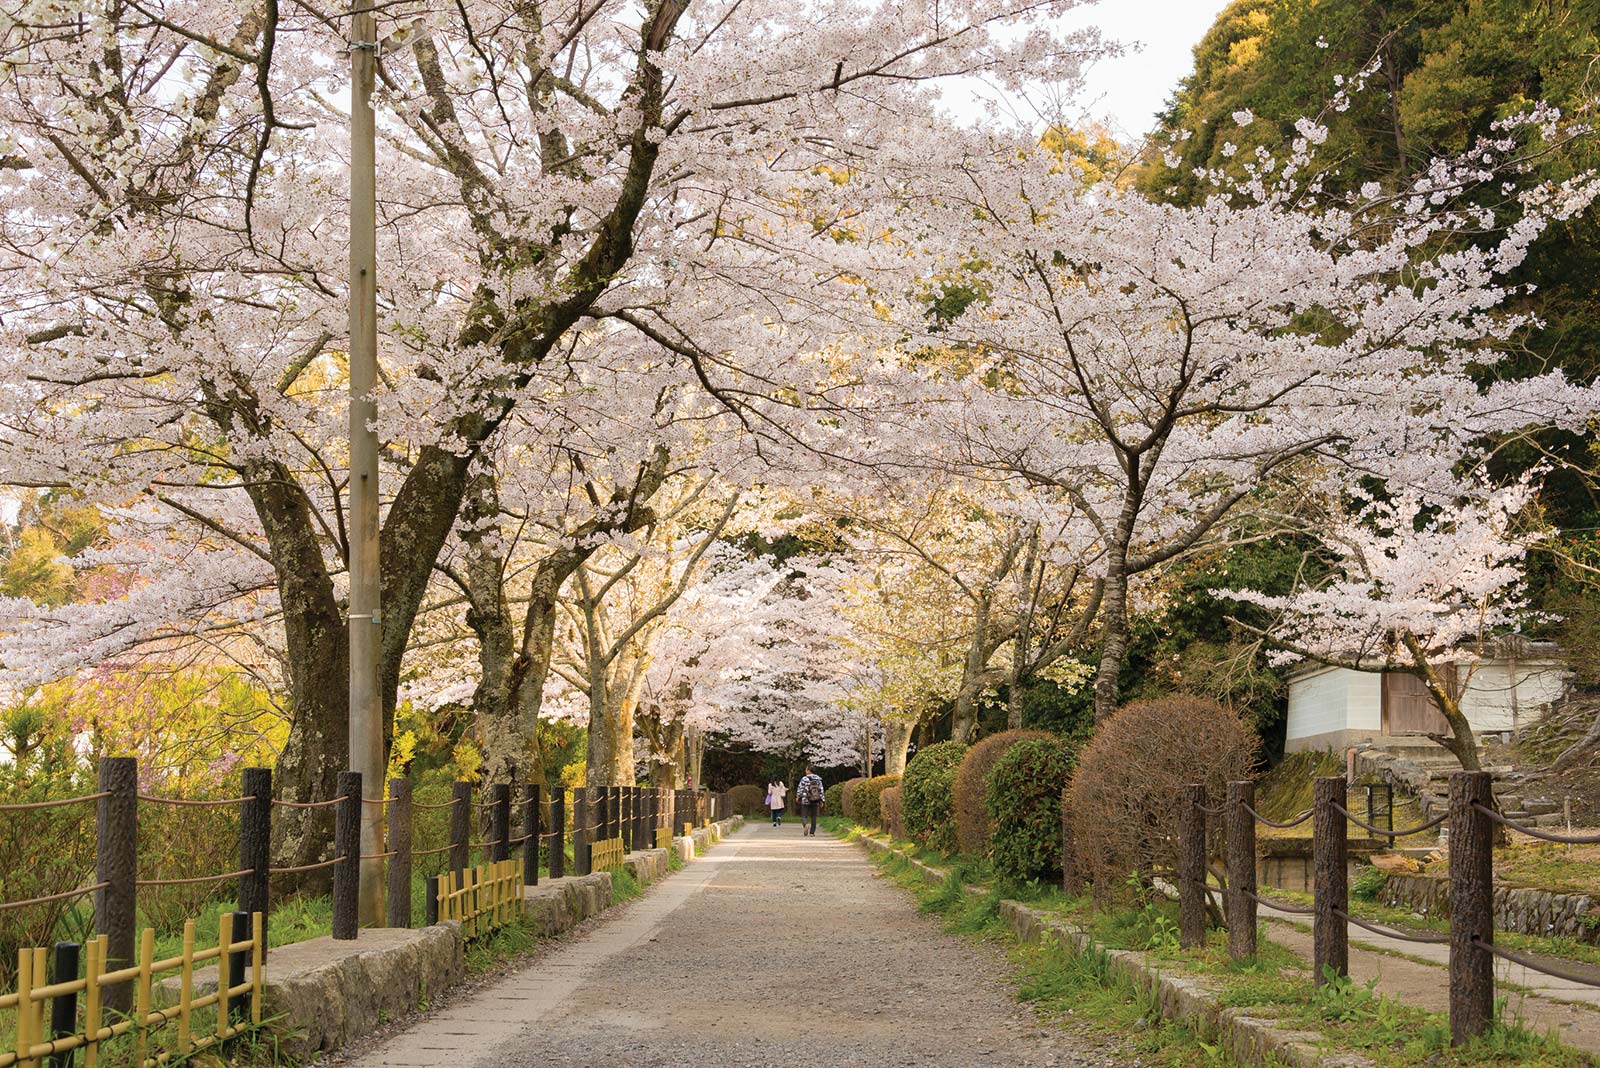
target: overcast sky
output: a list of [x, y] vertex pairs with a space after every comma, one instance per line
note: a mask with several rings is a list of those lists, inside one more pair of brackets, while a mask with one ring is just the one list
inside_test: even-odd
[[1192, 50], [1226, 5], [1226, 0], [1102, 0], [1075, 13], [1072, 25], [1097, 25], [1106, 37], [1140, 49], [1119, 58], [1100, 62], [1090, 73], [1084, 105], [1093, 116], [1107, 118], [1116, 131], [1136, 136], [1150, 131], [1154, 117], [1180, 79], [1192, 72]]

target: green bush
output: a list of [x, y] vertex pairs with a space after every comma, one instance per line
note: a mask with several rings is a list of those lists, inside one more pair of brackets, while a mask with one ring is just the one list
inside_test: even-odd
[[1389, 877], [1388, 873], [1375, 866], [1368, 865], [1360, 868], [1355, 878], [1350, 884], [1349, 892], [1352, 897], [1365, 901], [1377, 901], [1387, 885]]
[[855, 814], [852, 818], [860, 825], [870, 827], [878, 826], [881, 822], [881, 795], [884, 790], [899, 785], [901, 779], [901, 775], [882, 775], [866, 779], [855, 790], [853, 803]]
[[947, 855], [954, 853], [956, 848], [953, 801], [953, 791], [956, 772], [969, 747], [962, 741], [950, 740], [936, 743], [918, 751], [908, 764], [903, 778], [901, 799], [902, 817], [906, 833], [914, 840]]
[[992, 830], [992, 852], [997, 873], [1020, 880], [1043, 879], [1062, 870], [1062, 795], [1075, 763], [1076, 749], [1063, 738], [1025, 739], [1009, 747], [990, 773], [986, 799]]
[[975, 857], [988, 856], [991, 834], [986, 799], [990, 772], [1011, 746], [1025, 739], [1049, 739], [1057, 737], [1047, 731], [1025, 730], [1008, 730], [983, 738], [969, 748], [957, 770], [952, 791], [952, 801], [956, 827], [957, 845], [960, 852]]
[[726, 792], [727, 802], [731, 813], [747, 816], [759, 816], [768, 814], [766, 803], [766, 786], [748, 784], [735, 786]]
[[859, 786], [867, 781], [865, 777], [855, 777], [844, 782], [841, 789], [839, 814], [854, 822], [860, 823], [855, 811], [854, 798]]
[[826, 788], [824, 795], [823, 813], [832, 816], [843, 816], [842, 795], [845, 783], [840, 782]]

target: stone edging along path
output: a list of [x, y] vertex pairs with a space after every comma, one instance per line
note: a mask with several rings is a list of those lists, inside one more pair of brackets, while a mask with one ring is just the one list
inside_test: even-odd
[[[1163, 1016], [1223, 1045], [1239, 1063], [1265, 1067], [1287, 1065], [1297, 1068], [1372, 1068], [1372, 1061], [1357, 1053], [1328, 1053], [1319, 1048], [1325, 1040], [1319, 1033], [1290, 1030], [1271, 1020], [1251, 1016], [1242, 1009], [1221, 1007], [1216, 990], [1203, 979], [1164, 974], [1145, 952], [1107, 948], [1096, 943], [1086, 932], [1066, 921], [1016, 901], [1001, 900], [999, 913], [1021, 942], [1039, 942], [1049, 934], [1067, 941], [1084, 951], [1095, 950], [1107, 956], [1112, 968], [1144, 991], [1155, 991]], [[929, 883], [943, 883], [948, 874], [880, 840], [864, 835], [857, 838], [869, 851], [897, 855], [909, 862]], [[968, 885], [967, 893], [982, 893], [981, 889]]]
[[[443, 922], [430, 927], [363, 929], [355, 941], [337, 941], [323, 937], [270, 949], [264, 975], [263, 1015], [269, 1035], [285, 1058], [295, 1063], [344, 1047], [387, 1024], [425, 1008], [429, 999], [466, 980], [466, 942], [459, 923]], [[561, 934], [613, 905], [611, 873], [605, 871], [547, 881], [523, 889], [523, 914], [540, 938]], [[694, 830], [693, 835], [675, 838], [673, 849], [687, 862], [742, 826], [744, 818], [736, 816]], [[646, 849], [626, 854], [623, 864], [643, 887], [670, 875], [668, 849]], [[215, 986], [214, 968], [208, 976], [196, 975], [196, 994]]]

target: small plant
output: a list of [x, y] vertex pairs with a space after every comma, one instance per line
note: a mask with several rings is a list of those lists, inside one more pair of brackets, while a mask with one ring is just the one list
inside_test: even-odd
[[1370, 902], [1377, 901], [1387, 885], [1389, 877], [1388, 873], [1374, 866], [1369, 865], [1360, 869], [1350, 886], [1350, 895], [1357, 899]]

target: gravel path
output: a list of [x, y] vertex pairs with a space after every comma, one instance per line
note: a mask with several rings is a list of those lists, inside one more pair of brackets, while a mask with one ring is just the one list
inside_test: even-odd
[[1001, 950], [943, 933], [936, 919], [919, 914], [910, 895], [879, 878], [861, 850], [824, 835], [806, 839], [793, 824], [749, 827], [591, 932], [452, 1009], [429, 1017], [356, 1060], [357, 1064], [594, 1068], [829, 1068], [919, 1065], [941, 1068], [1129, 1065], [1136, 1060], [1099, 1040], [1040, 1025], [1013, 999]]

